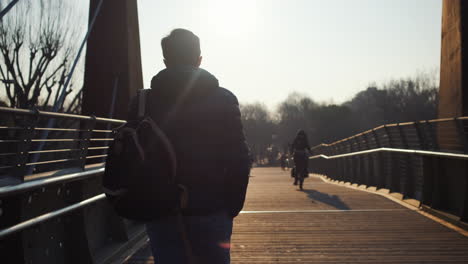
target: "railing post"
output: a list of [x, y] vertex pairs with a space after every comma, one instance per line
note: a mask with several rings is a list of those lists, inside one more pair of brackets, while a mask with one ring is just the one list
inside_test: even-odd
[[463, 124], [463, 121], [457, 117], [458, 118], [454, 118], [454, 121], [457, 128], [457, 132], [460, 140], [461, 145], [462, 143], [464, 153], [468, 153], [468, 144], [465, 131]]
[[81, 137], [82, 141], [80, 141], [79, 146], [80, 150], [79, 151], [79, 167], [84, 170], [86, 163], [86, 159], [90, 142], [94, 128], [95, 128], [96, 121], [96, 117], [93, 115], [91, 116], [92, 120], [86, 121], [85, 125], [83, 128], [84, 132], [83, 132]]
[[[366, 154], [365, 156], [364, 154], [363, 161], [365, 178], [363, 183], [367, 185], [368, 186], [373, 186], [373, 180], [372, 182], [373, 172], [373, 168], [372, 164], [373, 154]], [[365, 147], [368, 151], [370, 149], [370, 145], [367, 137], [369, 133], [363, 133], [362, 136], [364, 141]]]
[[[423, 157], [423, 166], [422, 170], [423, 172], [422, 193], [420, 198], [422, 203], [428, 205], [432, 205], [434, 200], [435, 194], [436, 194], [435, 189], [438, 187], [435, 187], [436, 178], [439, 174], [439, 167], [440, 159], [437, 157]], [[436, 129], [434, 124], [426, 120], [426, 127], [429, 129], [431, 137], [431, 143], [434, 149], [438, 151], [440, 150], [436, 133]]]
[[[376, 187], [380, 188], [385, 185], [383, 179], [385, 179], [385, 176], [383, 172], [383, 168], [384, 162], [382, 152], [381, 154], [380, 152], [376, 154], [375, 163], [374, 172], [378, 173], [378, 175], [374, 175]], [[377, 147], [377, 148], [381, 148], [382, 146], [381, 142], [377, 133], [375, 129], [372, 129], [372, 134], [376, 143]]]
[[389, 132], [389, 130], [387, 126], [388, 125], [384, 125], [384, 130], [388, 138], [389, 143], [389, 147], [391, 148], [394, 147], [394, 143], [392, 138]]
[[407, 140], [402, 128], [398, 122], [396, 125], [399, 132], [399, 133], [403, 147], [404, 148], [408, 149], [409, 147]]
[[367, 136], [369, 133], [364, 133], [363, 135], [362, 133], [363, 140], [364, 138], [364, 143], [367, 150], [369, 150], [371, 148], [369, 144], [369, 142]]
[[[338, 168], [339, 161], [338, 159], [334, 159], [332, 160], [328, 160], [328, 166], [330, 166], [331, 167], [329, 171], [330, 177], [334, 179], [337, 179], [339, 173], [337, 172], [339, 171]], [[327, 147], [331, 149], [330, 154], [333, 155], [337, 155], [339, 151], [338, 150], [336, 145], [332, 145], [334, 146], [329, 146]]]
[[[363, 180], [362, 165], [363, 162], [361, 161], [363, 160], [361, 155], [358, 155], [355, 157], [356, 161], [356, 172], [355, 183], [360, 184], [362, 184]], [[359, 142], [358, 137], [354, 137], [352, 138], [355, 142], [357, 147], [357, 151], [359, 151], [363, 150], [361, 145]]]
[[36, 126], [39, 120], [39, 116], [40, 112], [34, 107], [34, 115], [30, 118], [27, 116], [23, 116], [24, 120], [21, 120], [21, 125], [20, 125], [23, 129], [19, 133], [18, 138], [20, 141], [17, 146], [16, 159], [16, 166], [13, 172], [14, 177], [20, 181], [20, 182], [24, 182], [24, 177], [27, 172], [27, 167], [26, 165], [28, 161], [29, 155], [28, 151], [29, 151]]
[[[382, 165], [383, 170], [387, 172], [385, 175], [384, 180], [384, 187], [391, 190], [393, 189], [394, 182], [394, 178], [393, 176], [394, 172], [395, 158], [393, 153], [383, 153], [382, 156], [384, 160], [383, 163], [383, 167]], [[391, 149], [395, 146], [394, 142], [387, 125], [383, 125], [385, 126], [383, 128], [388, 139], [388, 145]], [[387, 161], [391, 161], [389, 165]]]
[[422, 198], [421, 202], [427, 205], [434, 206], [434, 201], [437, 201], [438, 197], [435, 196], [439, 193], [436, 191], [435, 182], [439, 181], [436, 178], [440, 172], [439, 167], [440, 161], [438, 157], [425, 157], [423, 161], [423, 176], [424, 180], [423, 185]]
[[[354, 175], [353, 157], [349, 156], [351, 157], [345, 157], [344, 159], [346, 160], [347, 168], [345, 176], [345, 181], [350, 182], [352, 182]], [[352, 144], [349, 139], [348, 141], [344, 141], [343, 144], [348, 144], [349, 150], [349, 152], [353, 152], [353, 149]]]
[[[403, 173], [407, 173], [401, 168], [400, 163], [403, 161], [405, 161], [406, 155], [402, 154], [395, 154], [394, 157], [394, 162], [393, 162], [397, 169], [397, 173], [392, 173], [392, 187], [395, 191], [399, 192], [403, 192], [406, 190], [403, 190], [404, 186], [402, 183]], [[408, 149], [409, 145], [402, 127], [399, 123], [396, 124], [397, 128], [403, 148]]]
[[435, 151], [439, 151], [440, 150], [437, 138], [436, 129], [434, 126], [434, 123], [430, 122], [426, 120], [426, 124], [428, 129], [431, 136], [431, 142]]
[[[468, 170], [468, 162], [465, 162], [466, 166], [465, 165], [465, 179], [464, 198], [462, 202], [462, 206], [460, 214], [460, 220], [466, 222], [468, 222], [468, 178], [466, 175], [467, 174], [466, 170]], [[464, 128], [463, 121], [459, 118], [455, 118], [455, 122], [457, 127], [458, 134], [461, 142], [463, 146], [464, 153], [468, 153], [468, 147], [467, 136]]]
[[[348, 180], [348, 181], [352, 183], [355, 182], [358, 174], [357, 161], [358, 157], [352, 156], [350, 156], [349, 159], [349, 164], [350, 176]], [[352, 138], [347, 140], [349, 144], [350, 150], [350, 152], [353, 152], [358, 151], [358, 147], [357, 146], [353, 146], [355, 142], [354, 141]]]
[[[334, 163], [334, 179], [337, 180], [339, 179], [340, 175], [340, 166], [341, 162], [340, 159], [335, 159], [333, 163]], [[334, 150], [334, 155], [338, 155], [340, 151], [339, 152], [339, 148], [337, 144], [335, 144], [331, 146]]]
[[[347, 162], [346, 158], [340, 158], [340, 165], [341, 163], [340, 170], [340, 179], [343, 180], [345, 179], [346, 171], [346, 166]], [[340, 155], [341, 154], [345, 153], [346, 149], [345, 145], [342, 143], [338, 143], [337, 146], [339, 150]]]
[[[408, 155], [409, 162], [408, 175], [407, 189], [405, 195], [409, 195], [413, 198], [420, 200], [424, 199], [422, 198], [424, 194], [423, 186], [424, 178], [422, 174], [422, 178], [417, 181], [423, 184], [419, 186], [420, 188], [420, 192], [416, 192], [416, 185], [417, 178], [416, 171], [418, 171], [416, 167], [419, 163], [417, 162], [420, 157], [416, 157], [412, 155]], [[420, 122], [413, 122], [417, 133], [418, 139], [419, 144], [421, 149], [426, 150], [428, 149], [428, 145], [427, 138], [423, 132], [421, 125], [423, 124]], [[427, 125], [427, 121], [425, 124]], [[425, 168], [421, 168], [422, 170]]]
[[[326, 159], [324, 159], [322, 164], [323, 166], [323, 173], [321, 173], [328, 176], [332, 176], [328, 174], [330, 174], [330, 170], [331, 166], [330, 165], [331, 161]], [[327, 155], [329, 151], [329, 149], [328, 151], [329, 146], [323, 146], [323, 151], [321, 151], [321, 154]]]
[[426, 150], [428, 149], [427, 140], [423, 132], [421, 127], [421, 123], [419, 122], [415, 122], [412, 124], [414, 124], [417, 134], [418, 138], [418, 142], [420, 146], [421, 149]]
[[376, 131], [376, 129], [372, 129], [371, 133], [372, 133], [373, 136], [377, 146], [377, 148], [381, 148], [382, 146], [380, 140]]
[[463, 202], [463, 204], [462, 211], [460, 216], [460, 220], [464, 222], [468, 222], [468, 180], [466, 180], [465, 183], [465, 198]]

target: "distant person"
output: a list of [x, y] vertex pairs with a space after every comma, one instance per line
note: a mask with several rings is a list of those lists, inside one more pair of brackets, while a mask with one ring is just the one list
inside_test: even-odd
[[285, 160], [286, 164], [286, 170], [289, 170], [291, 167], [291, 158], [289, 154], [286, 154], [286, 162]]
[[294, 166], [294, 185], [300, 184], [298, 185], [302, 191], [303, 187], [304, 178], [308, 177], [308, 155], [311, 151], [308, 141], [307, 136], [304, 130], [299, 130], [292, 144], [291, 151], [293, 154], [295, 168]]
[[282, 153], [280, 157], [280, 165], [282, 170], [286, 170], [287, 168], [287, 157], [285, 153]]
[[[156, 264], [183, 264], [187, 263], [208, 264], [230, 264], [230, 241], [232, 232], [233, 218], [238, 215], [244, 203], [251, 162], [243, 131], [237, 98], [228, 90], [220, 87], [217, 79], [206, 70], [199, 68], [202, 60], [199, 39], [193, 32], [183, 29], [174, 29], [170, 34], [162, 39], [161, 43], [164, 60], [166, 67], [151, 79], [151, 89], [148, 95], [147, 113], [163, 130], [173, 145], [177, 160], [177, 181], [188, 189], [188, 198], [186, 207], [182, 209], [183, 225], [179, 224], [177, 216], [171, 215], [147, 223], [146, 227]], [[135, 118], [138, 104], [133, 101], [130, 112], [130, 118]]]

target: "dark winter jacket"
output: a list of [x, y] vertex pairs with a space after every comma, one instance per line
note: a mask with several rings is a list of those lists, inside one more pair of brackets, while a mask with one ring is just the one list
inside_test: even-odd
[[[178, 182], [186, 186], [189, 192], [188, 209], [183, 213], [191, 215], [203, 215], [226, 210], [231, 216], [236, 216], [242, 208], [244, 203], [250, 167], [249, 151], [245, 141], [237, 98], [228, 90], [220, 87], [216, 78], [205, 70], [192, 67], [180, 67], [162, 70], [152, 79], [150, 92], [147, 99], [147, 112], [166, 134], [174, 147], [177, 158], [177, 176]], [[136, 100], [132, 101], [129, 120], [136, 119]]]
[[291, 145], [291, 150], [293, 153], [297, 151], [304, 152], [302, 151], [308, 150], [310, 153], [311, 151], [310, 147], [308, 141], [308, 140], [306, 135], [297, 135], [293, 142], [292, 147]]

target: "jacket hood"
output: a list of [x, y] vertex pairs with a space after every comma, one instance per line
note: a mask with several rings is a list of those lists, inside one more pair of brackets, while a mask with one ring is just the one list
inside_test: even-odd
[[183, 96], [194, 97], [203, 96], [208, 92], [219, 87], [219, 82], [214, 76], [204, 69], [187, 66], [175, 67], [167, 68], [161, 71], [155, 76], [153, 78], [151, 82], [151, 87], [159, 96], [178, 97]]
[[167, 68], [159, 72], [151, 81], [151, 90], [150, 98], [151, 102], [148, 106], [154, 120], [162, 126], [170, 123], [177, 116], [179, 112], [189, 110], [191, 105], [196, 104], [201, 100], [206, 99], [208, 95], [219, 89], [218, 80], [206, 70], [194, 67], [176, 67], [174, 68]]

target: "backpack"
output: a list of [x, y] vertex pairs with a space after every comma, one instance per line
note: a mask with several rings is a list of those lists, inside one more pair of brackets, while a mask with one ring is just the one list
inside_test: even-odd
[[176, 157], [171, 142], [160, 128], [146, 113], [146, 97], [150, 89], [141, 89], [137, 96], [138, 110], [138, 116], [136, 121], [130, 121], [114, 130], [114, 139], [109, 148], [103, 179], [103, 190], [118, 215], [128, 219], [140, 221], [148, 221], [156, 219], [162, 216], [177, 214], [184, 205], [187, 190], [176, 182]]

